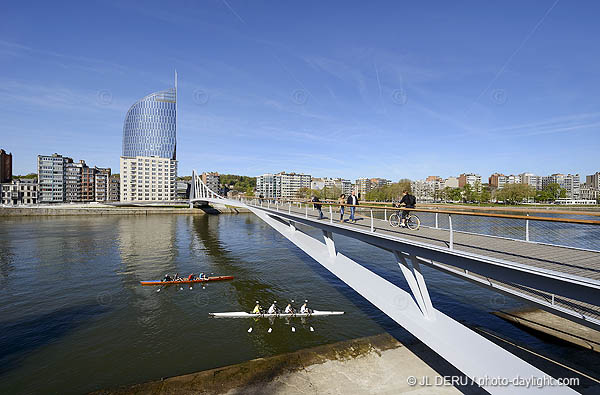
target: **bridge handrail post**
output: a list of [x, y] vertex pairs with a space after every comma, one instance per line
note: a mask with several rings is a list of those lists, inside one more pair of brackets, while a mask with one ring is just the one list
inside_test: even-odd
[[452, 251], [453, 247], [453, 232], [452, 219], [452, 215], [450, 214], [448, 214], [449, 228], [449, 247]]
[[333, 212], [331, 204], [329, 207], [330, 219], [330, 223], [333, 223]]
[[374, 224], [373, 215], [373, 211], [374, 210], [370, 209], [371, 223], [371, 232], [374, 232]]
[[305, 204], [305, 218], [308, 218], [308, 204]]
[[387, 223], [387, 209], [384, 208], [384, 219]]
[[291, 202], [289, 202], [288, 210], [288, 214], [291, 214]]
[[[526, 227], [525, 238], [528, 243], [530, 241], [529, 232], [529, 219], [528, 219], [524, 222], [526, 222]], [[529, 217], [529, 213], [527, 213], [526, 216]]]
[[439, 213], [435, 213], [435, 228], [438, 229], [439, 229], [438, 221]]

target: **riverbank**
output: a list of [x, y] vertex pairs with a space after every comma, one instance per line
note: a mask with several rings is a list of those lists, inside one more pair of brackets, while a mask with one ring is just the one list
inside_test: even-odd
[[549, 336], [598, 352], [600, 352], [600, 331], [595, 330], [564, 318], [540, 309], [531, 308], [508, 311], [499, 311], [492, 313], [495, 315], [518, 326]]
[[[410, 377], [422, 378], [428, 377], [430, 383], [434, 383], [439, 374], [407, 348], [387, 333], [379, 335], [321, 346], [266, 358], [260, 358], [238, 364], [121, 388], [94, 392], [95, 395], [124, 394], [168, 394], [172, 393], [187, 394], [253, 394], [276, 393], [294, 394], [317, 393], [341, 393], [345, 394], [422, 392], [423, 387], [408, 384]], [[456, 394], [461, 393], [453, 386], [437, 386], [434, 391], [439, 394]]]
[[87, 215], [142, 215], [165, 214], [186, 214], [198, 215], [211, 214], [246, 213], [250, 210], [226, 206], [213, 207], [209, 206], [191, 209], [187, 207], [152, 207], [154, 206], [138, 207], [132, 206], [126, 207], [102, 206], [86, 207], [82, 205], [73, 206], [61, 205], [63, 206], [51, 207], [46, 206], [40, 207], [0, 207], [0, 217], [27, 216], [64, 216]]

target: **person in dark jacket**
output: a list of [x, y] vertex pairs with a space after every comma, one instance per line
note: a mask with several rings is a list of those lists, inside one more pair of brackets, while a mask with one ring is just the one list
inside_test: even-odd
[[349, 222], [356, 222], [355, 215], [356, 206], [359, 204], [358, 198], [356, 196], [355, 191], [352, 191], [352, 194], [348, 197], [347, 204], [350, 205], [350, 217]]
[[319, 198], [317, 196], [313, 196], [312, 201], [313, 202], [315, 202], [314, 207], [319, 213], [319, 219], [323, 219], [322, 206], [321, 204], [316, 204], [316, 202], [320, 202]]
[[[409, 191], [403, 191], [403, 195], [401, 201], [400, 199], [399, 205], [403, 205], [407, 208], [415, 208], [416, 202], [416, 197], [408, 192]], [[402, 227], [406, 227], [406, 219], [410, 212], [409, 210], [404, 210], [402, 211], [401, 222], [402, 220], [401, 225]]]

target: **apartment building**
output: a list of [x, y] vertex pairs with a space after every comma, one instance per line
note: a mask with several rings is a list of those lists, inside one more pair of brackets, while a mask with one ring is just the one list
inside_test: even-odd
[[136, 157], [122, 157], [120, 159], [120, 200], [123, 202], [146, 201], [168, 201], [176, 199], [176, 191], [177, 161], [172, 159], [153, 156], [149, 157], [138, 156]]
[[65, 174], [67, 165], [74, 162], [72, 159], [55, 153], [51, 155], [38, 155], [38, 203], [60, 203], [65, 202], [66, 194], [66, 189]]
[[520, 175], [521, 179], [521, 183], [526, 184], [536, 189], [537, 190], [541, 190], [542, 188], [542, 177], [531, 173], [523, 173], [521, 174]]
[[558, 173], [542, 177], [542, 188], [544, 188], [550, 184], [554, 183], [558, 184], [561, 188], [565, 189], [567, 198], [568, 199], [576, 200], [580, 198], [580, 178], [579, 174], [571, 175], [573, 174], [563, 174]]
[[461, 188], [468, 184], [472, 186], [479, 185], [480, 188], [481, 186], [481, 176], [476, 174], [470, 173], [464, 173], [459, 176], [458, 181], [458, 187]]
[[109, 179], [109, 201], [117, 202], [120, 201], [120, 175], [111, 175]]
[[597, 172], [594, 174], [586, 176], [586, 187], [596, 190], [600, 190], [600, 172]]
[[215, 172], [203, 172], [201, 176], [202, 181], [209, 189], [218, 194], [219, 193], [220, 185], [220, 177], [219, 173]]
[[355, 182], [355, 190], [359, 198], [364, 198], [366, 194], [370, 192], [372, 188], [371, 181], [371, 179], [365, 178], [358, 178]]
[[490, 187], [498, 189], [502, 189], [505, 185], [507, 182], [507, 177], [503, 174], [499, 173], [495, 173], [491, 175], [490, 175], [488, 179], [489, 185]]
[[458, 188], [459, 186], [459, 179], [456, 177], [448, 177], [444, 182], [444, 188]]
[[104, 169], [100, 168], [96, 168], [95, 174], [94, 185], [94, 200], [98, 202], [102, 202], [110, 200], [110, 185], [111, 169], [109, 168]]
[[267, 198], [271, 198], [276, 199], [281, 198], [281, 178], [279, 175], [271, 174], [264, 174], [257, 177], [256, 184], [256, 194], [261, 197]]
[[81, 202], [82, 200], [81, 190], [82, 182], [82, 175], [83, 167], [87, 167], [85, 161], [81, 160], [78, 162], [70, 162], [66, 164], [65, 171], [65, 202]]
[[347, 195], [351, 194], [352, 190], [352, 184], [350, 180], [339, 178], [332, 178], [327, 177], [323, 178], [311, 178], [311, 189], [317, 190], [321, 190], [324, 188], [337, 188], [343, 193]]
[[281, 172], [277, 174], [281, 179], [281, 198], [289, 198], [296, 197], [299, 189], [304, 188], [310, 188], [311, 184], [311, 175], [305, 174]]

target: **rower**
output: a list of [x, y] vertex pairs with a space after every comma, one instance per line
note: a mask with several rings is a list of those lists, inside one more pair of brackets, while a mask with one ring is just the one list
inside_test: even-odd
[[188, 276], [188, 281], [193, 281], [195, 276], [193, 273]]
[[307, 306], [307, 304], [308, 300], [305, 300], [305, 303], [301, 306], [300, 311], [300, 313], [305, 314], [310, 313], [310, 309]]
[[163, 281], [168, 282], [168, 281], [172, 281], [172, 279], [169, 274], [165, 274], [165, 276], [163, 280]]
[[277, 303], [275, 300], [268, 310], [267, 314], [277, 314], [277, 310], [276, 303]]
[[261, 314], [261, 311], [262, 309], [259, 303], [259, 301], [256, 301], [256, 305], [252, 311], [252, 314]]
[[179, 273], [175, 273], [174, 277], [174, 281], [181, 281], [181, 279], [178, 274]]
[[199, 275], [199, 279], [205, 279], [205, 277], [204, 273], [200, 273]]
[[[289, 302], [284, 311], [284, 313], [288, 314], [292, 314], [294, 313], [294, 309], [291, 304]], [[295, 300], [290, 301], [293, 303], [294, 301]]]

